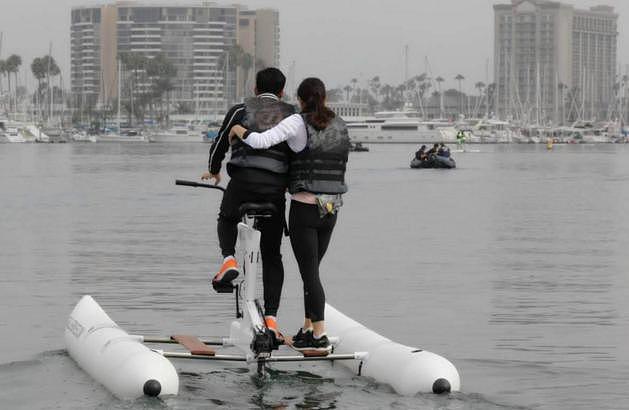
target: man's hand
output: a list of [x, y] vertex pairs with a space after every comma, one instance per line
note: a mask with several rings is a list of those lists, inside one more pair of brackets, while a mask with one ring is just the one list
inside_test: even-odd
[[203, 173], [201, 177], [202, 180], [210, 180], [214, 179], [215, 181], [215, 185], [217, 185], [219, 184], [221, 180], [221, 176], [220, 173], [214, 174], [212, 174], [208, 171], [207, 171]]

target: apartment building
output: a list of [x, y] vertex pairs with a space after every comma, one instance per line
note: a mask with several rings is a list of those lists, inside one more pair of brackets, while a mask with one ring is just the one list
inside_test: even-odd
[[498, 4], [494, 6], [495, 21], [494, 72], [497, 93], [495, 110], [499, 116], [516, 118], [531, 122], [551, 121], [559, 123], [571, 118], [594, 119], [604, 117], [613, 99], [617, 68], [617, 26], [618, 16], [612, 7], [599, 6], [584, 10], [565, 3], [543, 0], [512, 0], [511, 4]]
[[[161, 55], [174, 65], [177, 72], [170, 95], [170, 105], [194, 107], [195, 112], [206, 114], [222, 111], [229, 105], [246, 95], [243, 71], [253, 72], [260, 64], [279, 65], [279, 14], [276, 10], [249, 10], [239, 5], [221, 5], [209, 2], [190, 2], [185, 4], [159, 3], [155, 1], [117, 1], [106, 5], [77, 7], [73, 8], [71, 14], [71, 65], [72, 93], [80, 104], [109, 105], [118, 95], [118, 55], [139, 55], [150, 58]], [[243, 70], [243, 57], [238, 61], [230, 60], [235, 45], [240, 45], [246, 53], [253, 56], [251, 66], [248, 70]], [[241, 28], [245, 20], [254, 30], [250, 33]], [[141, 89], [148, 87], [147, 83], [135, 82], [135, 86]], [[120, 77], [128, 76], [128, 70], [123, 67]], [[274, 23], [277, 27], [266, 27]]]

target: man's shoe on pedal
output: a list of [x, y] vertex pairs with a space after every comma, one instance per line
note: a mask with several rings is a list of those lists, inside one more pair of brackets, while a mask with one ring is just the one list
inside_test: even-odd
[[[326, 334], [316, 337], [312, 331], [303, 332], [301, 329], [293, 340], [292, 344], [292, 348], [300, 352], [306, 356], [324, 356], [330, 353], [332, 349], [332, 347]], [[302, 333], [303, 337], [299, 337], [299, 333]]]
[[236, 260], [233, 256], [225, 258], [221, 267], [218, 273], [213, 277], [212, 282], [213, 287], [217, 290], [227, 288], [233, 288], [232, 281], [238, 277], [240, 273], [240, 269]]

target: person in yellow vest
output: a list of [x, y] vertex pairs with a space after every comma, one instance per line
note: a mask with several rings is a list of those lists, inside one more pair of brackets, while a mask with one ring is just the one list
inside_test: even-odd
[[466, 140], [465, 134], [463, 130], [459, 130], [456, 136], [457, 144], [458, 145], [463, 145], [465, 142], [465, 138]]

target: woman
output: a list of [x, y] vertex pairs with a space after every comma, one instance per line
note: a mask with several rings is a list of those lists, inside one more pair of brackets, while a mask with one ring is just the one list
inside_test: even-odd
[[305, 320], [303, 326], [292, 339], [292, 347], [307, 354], [327, 355], [332, 348], [325, 332], [324, 312], [325, 308], [325, 295], [319, 276], [319, 265], [328, 247], [337, 218], [338, 210], [342, 204], [342, 194], [346, 192], [345, 174], [350, 144], [346, 123], [325, 106], [326, 93], [324, 83], [316, 78], [307, 78], [300, 85], [297, 92], [302, 112], [286, 118], [275, 127], [263, 133], [252, 133], [240, 126], [233, 126], [229, 136], [240, 138], [247, 144], [256, 149], [268, 148], [285, 140], [294, 153], [290, 161], [289, 182], [289, 192], [292, 196], [289, 218], [290, 242], [297, 260], [304, 287]]

